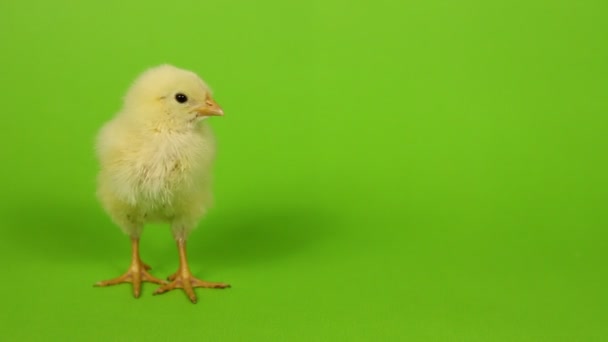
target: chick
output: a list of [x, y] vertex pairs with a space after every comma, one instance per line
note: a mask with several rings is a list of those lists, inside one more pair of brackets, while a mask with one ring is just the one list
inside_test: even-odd
[[[144, 72], [134, 83], [126, 94], [123, 107], [114, 118], [103, 126], [99, 133], [97, 141], [97, 152], [100, 165], [97, 195], [103, 207], [112, 219], [131, 239], [132, 259], [129, 269], [124, 275], [114, 279], [98, 282], [95, 286], [107, 286], [128, 282], [132, 283], [134, 297], [140, 297], [142, 281], [162, 284], [153, 294], [159, 294], [181, 287], [194, 304], [197, 300], [193, 287], [218, 288], [228, 288], [229, 284], [199, 280], [191, 275], [186, 256], [186, 239], [212, 204], [211, 181], [211, 169], [215, 153], [215, 140], [205, 119], [211, 116], [223, 116], [223, 109], [213, 100], [208, 85], [194, 73], [168, 65], [162, 65]], [[167, 282], [154, 277], [147, 271], [151, 268], [141, 261], [139, 254], [139, 241], [144, 225], [151, 222], [169, 223], [179, 251], [179, 270], [169, 277]]]

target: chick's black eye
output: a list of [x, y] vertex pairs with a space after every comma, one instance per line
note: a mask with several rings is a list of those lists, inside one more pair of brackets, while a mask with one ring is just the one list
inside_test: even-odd
[[180, 103], [184, 103], [188, 100], [187, 96], [181, 93], [179, 93], [175, 95], [175, 97], [176, 101]]

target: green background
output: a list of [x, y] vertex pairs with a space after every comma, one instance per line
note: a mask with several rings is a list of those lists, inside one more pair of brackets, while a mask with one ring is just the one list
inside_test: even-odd
[[[608, 3], [604, 1], [381, 1], [197, 1], [105, 2], [47, 1], [21, 2], [12, 0], [0, 4], [0, 116], [0, 202], [0, 335], [6, 341], [53, 340], [135, 341], [140, 340], [301, 341], [608, 341], [608, 220], [606, 209], [608, 190]], [[129, 241], [102, 211], [94, 196], [97, 165], [92, 148], [97, 130], [120, 108], [122, 95], [139, 72], [165, 62], [198, 72], [212, 86], [227, 115], [211, 120], [219, 141], [215, 190], [217, 205], [190, 238], [191, 268], [201, 278], [232, 283], [233, 288], [223, 291], [198, 289], [199, 304], [193, 306], [181, 291], [152, 297], [156, 285], [145, 283], [141, 299], [134, 300], [129, 285], [99, 289], [91, 284], [124, 273], [130, 260]], [[177, 252], [167, 226], [152, 226], [143, 233], [142, 255], [156, 276], [166, 277], [177, 268]]]

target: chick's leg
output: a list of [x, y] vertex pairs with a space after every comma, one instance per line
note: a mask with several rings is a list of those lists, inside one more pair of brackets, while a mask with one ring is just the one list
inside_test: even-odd
[[166, 282], [153, 276], [147, 272], [151, 267], [141, 261], [139, 254], [139, 238], [131, 238], [132, 254], [132, 261], [128, 271], [123, 275], [113, 279], [98, 282], [94, 286], [104, 287], [124, 283], [133, 283], [133, 293], [135, 298], [139, 297], [141, 293], [141, 284], [145, 281], [160, 284], [165, 284]]
[[230, 285], [225, 283], [204, 281], [193, 277], [189, 268], [186, 255], [186, 244], [185, 239], [179, 238], [177, 242], [179, 253], [180, 262], [178, 271], [174, 274], [168, 277], [171, 282], [162, 286], [155, 291], [154, 294], [161, 294], [174, 289], [181, 288], [185, 291], [186, 294], [193, 303], [197, 303], [197, 298], [193, 288], [197, 287], [222, 289], [230, 287]]

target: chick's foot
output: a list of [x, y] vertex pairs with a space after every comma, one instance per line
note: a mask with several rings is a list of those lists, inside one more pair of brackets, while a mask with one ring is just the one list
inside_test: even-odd
[[150, 266], [138, 260], [131, 265], [128, 271], [124, 274], [116, 278], [99, 282], [95, 284], [95, 286], [104, 287], [124, 283], [133, 283], [133, 293], [135, 298], [139, 298], [141, 293], [141, 286], [142, 282], [149, 282], [159, 284], [165, 284], [167, 282], [153, 276], [147, 271], [150, 270]]
[[193, 288], [199, 287], [206, 288], [223, 289], [228, 288], [231, 286], [225, 283], [200, 280], [192, 276], [189, 271], [178, 271], [178, 272], [168, 277], [171, 282], [167, 284], [163, 285], [154, 292], [154, 295], [160, 294], [179, 288], [183, 289], [187, 296], [188, 296], [192, 303], [197, 303], [197, 298]]
[[132, 237], [131, 240], [132, 261], [128, 271], [121, 276], [113, 279], [98, 282], [94, 286], [103, 287], [124, 283], [132, 283], [133, 287], [133, 293], [135, 298], [139, 297], [141, 293], [141, 286], [142, 282], [150, 282], [158, 284], [166, 284], [166, 282], [153, 276], [147, 272], [151, 267], [141, 261], [139, 253], [139, 237]]

